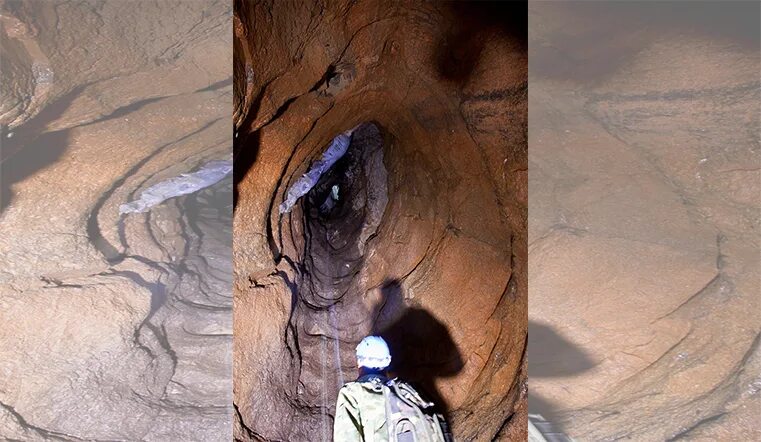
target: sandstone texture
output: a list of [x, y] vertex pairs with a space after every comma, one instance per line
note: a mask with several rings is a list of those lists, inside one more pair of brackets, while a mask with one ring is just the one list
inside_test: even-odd
[[761, 440], [761, 357], [759, 345], [761, 303], [759, 233], [761, 183], [759, 132], [759, 75], [758, 4], [650, 4], [572, 5], [537, 1], [529, 7], [530, 86], [529, 338], [530, 412], [540, 413], [577, 440]]
[[194, 170], [211, 160], [231, 158], [231, 132], [229, 126], [232, 86], [229, 70], [232, 59], [231, 23], [232, 7], [224, 2], [111, 2], [6, 1], [0, 4], [0, 44], [3, 58], [0, 85], [0, 115], [2, 152], [0, 231], [0, 440], [169, 440], [226, 441], [232, 439], [231, 372], [232, 331], [231, 258], [232, 176], [199, 192], [166, 201], [148, 212], [120, 216], [119, 205], [132, 200], [151, 185]]
[[[368, 333], [380, 334], [388, 339], [393, 353], [392, 371], [417, 385], [445, 411], [457, 440], [523, 440], [526, 432], [527, 222], [527, 76], [525, 4], [461, 4], [437, 2], [332, 1], [328, 2], [264, 1], [234, 2], [235, 213], [234, 218], [234, 395], [236, 440], [281, 441], [331, 441], [333, 408], [340, 385], [357, 377], [354, 347]], [[287, 215], [277, 209], [292, 184], [318, 159], [336, 135], [357, 126], [348, 152]], [[322, 208], [335, 185], [340, 199], [328, 210]]]

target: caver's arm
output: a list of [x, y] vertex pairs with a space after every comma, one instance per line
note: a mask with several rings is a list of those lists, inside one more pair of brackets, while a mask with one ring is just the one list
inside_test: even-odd
[[357, 401], [352, 396], [348, 388], [344, 387], [339, 392], [336, 407], [333, 437], [334, 442], [355, 442], [359, 441], [364, 442], [361, 418]]

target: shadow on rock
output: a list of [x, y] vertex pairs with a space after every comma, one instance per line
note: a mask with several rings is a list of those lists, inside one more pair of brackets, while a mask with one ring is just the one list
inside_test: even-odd
[[558, 2], [552, 7], [557, 8], [555, 13], [565, 14], [566, 20], [580, 20], [578, 26], [552, 30], [544, 37], [533, 42], [531, 53], [532, 77], [537, 78], [572, 80], [589, 85], [594, 85], [607, 80], [648, 47], [673, 37], [724, 41], [729, 44], [759, 51], [758, 26], [759, 2], [696, 2], [662, 1], [657, 2], [575, 2], [571, 5]]
[[[59, 161], [68, 146], [68, 131], [63, 130], [42, 134], [32, 143], [21, 148], [10, 149], [15, 155], [3, 158], [0, 167], [0, 215], [6, 210], [14, 198], [13, 185], [30, 177], [47, 167]], [[46, 203], [41, 200], [41, 204]]]
[[234, 179], [233, 196], [233, 208], [237, 207], [239, 192], [239, 185], [248, 172], [253, 166], [257, 159], [260, 145], [260, 132], [256, 131], [250, 134], [243, 135], [241, 141], [236, 138], [233, 144], [234, 167], [233, 172]]
[[492, 38], [505, 38], [518, 41], [527, 46], [527, 2], [523, 1], [499, 2], [485, 1], [483, 2], [450, 2], [444, 3], [458, 19], [439, 44], [435, 56], [435, 62], [440, 76], [447, 80], [464, 83], [468, 80], [478, 64], [487, 41]]
[[29, 121], [10, 132], [8, 128], [3, 127], [0, 133], [0, 192], [0, 215], [4, 212], [11, 203], [14, 196], [12, 189], [13, 185], [35, 175], [47, 167], [59, 161], [68, 147], [69, 139], [68, 130], [46, 131], [47, 125], [63, 115], [75, 98], [81, 94], [85, 87], [85, 85], [76, 88], [64, 96], [49, 104], [36, 116]]
[[233, 210], [237, 207], [239, 192], [239, 186], [248, 172], [256, 162], [261, 144], [261, 128], [251, 131], [251, 127], [261, 107], [262, 101], [264, 97], [265, 87], [262, 88], [248, 111], [247, 116], [239, 128], [234, 129], [235, 135], [233, 141], [233, 150], [234, 166], [233, 175], [234, 179], [233, 200]]
[[427, 399], [435, 403], [438, 411], [446, 417], [448, 409], [447, 404], [436, 388], [435, 379], [455, 376], [461, 371], [464, 365], [463, 359], [446, 326], [426, 310], [418, 307], [408, 307], [404, 301], [403, 290], [399, 281], [391, 280], [384, 283], [382, 290], [383, 300], [376, 309], [376, 317], [373, 333], [381, 336], [388, 342], [392, 355], [392, 361], [389, 370], [392, 375], [410, 383]]
[[[530, 378], [550, 378], [576, 375], [587, 371], [595, 366], [594, 360], [583, 350], [556, 332], [551, 327], [529, 320], [528, 329], [528, 354], [529, 374]], [[546, 399], [536, 394], [529, 388], [528, 406], [530, 414], [540, 414], [557, 429], [562, 431], [562, 419], [557, 410], [557, 406]]]
[[528, 327], [528, 350], [529, 372], [531, 377], [557, 377], [575, 375], [591, 369], [595, 364], [591, 357], [583, 350], [554, 331], [551, 327], [530, 321]]

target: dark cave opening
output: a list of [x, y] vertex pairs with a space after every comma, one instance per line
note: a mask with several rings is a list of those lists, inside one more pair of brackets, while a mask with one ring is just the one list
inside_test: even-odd
[[311, 308], [327, 308], [342, 298], [352, 286], [352, 281], [362, 268], [365, 245], [378, 229], [388, 200], [387, 187], [387, 174], [383, 161], [383, 133], [374, 123], [366, 123], [358, 127], [345, 154], [329, 169], [322, 175], [316, 184], [302, 200], [304, 234], [304, 251], [302, 261], [304, 269], [304, 277], [299, 291], [301, 299]]
[[[367, 243], [378, 233], [389, 199], [389, 173], [384, 162], [384, 146], [390, 145], [392, 137], [375, 123], [365, 123], [358, 127], [345, 154], [321, 176], [315, 185], [300, 201], [300, 227], [292, 227], [292, 232], [304, 232], [292, 237], [303, 241], [301, 264], [301, 277], [296, 291], [299, 303], [307, 308], [298, 308], [294, 320], [299, 331], [297, 339], [301, 352], [301, 378], [309, 379], [324, 371], [337, 372], [340, 379], [350, 380], [355, 366], [353, 359], [356, 332], [346, 321], [355, 322], [364, 315], [371, 328], [364, 332], [382, 335], [390, 345], [393, 355], [390, 374], [412, 383], [423, 396], [436, 404], [436, 411], [448, 418], [449, 406], [435, 385], [437, 379], [455, 376], [463, 369], [464, 361], [446, 326], [425, 309], [407, 302], [399, 280], [386, 280], [380, 288], [382, 302], [368, 311], [362, 309], [364, 292], [372, 289], [359, 277], [366, 263], [365, 251]], [[324, 407], [329, 414], [331, 402], [325, 403], [321, 396], [305, 402], [313, 404], [313, 413]], [[325, 348], [336, 355], [325, 358]], [[321, 389], [333, 388], [323, 383]], [[320, 377], [325, 382], [324, 373]]]

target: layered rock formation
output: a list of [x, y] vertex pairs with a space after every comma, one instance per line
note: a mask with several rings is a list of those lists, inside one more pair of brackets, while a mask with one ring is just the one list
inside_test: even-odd
[[759, 237], [759, 88], [758, 4], [618, 4], [590, 7], [539, 2], [530, 7], [531, 74], [530, 79], [530, 286], [529, 335], [530, 410], [544, 415], [578, 440], [758, 440], [760, 436], [761, 392], [758, 313], [761, 309]]
[[[340, 385], [356, 377], [355, 346], [366, 334], [377, 333], [389, 339], [393, 355], [392, 371], [417, 384], [440, 404], [459, 440], [519, 440], [525, 437], [526, 253], [526, 82], [525, 9], [518, 5], [472, 5], [463, 9], [453, 4], [409, 2], [240, 2], [235, 2], [235, 155], [236, 206], [234, 220], [234, 399], [236, 407], [235, 437], [240, 440], [331, 440], [333, 406]], [[288, 214], [277, 210], [291, 185], [319, 158], [335, 135], [358, 126], [347, 153]]]
[[0, 214], [0, 440], [230, 440], [232, 427], [231, 386], [231, 255], [232, 177], [192, 194], [168, 200], [145, 213], [120, 215], [118, 208], [152, 185], [194, 170], [215, 159], [230, 160], [231, 58], [231, 7], [222, 2], [141, 2], [139, 8], [130, 2], [4, 2], [0, 11], [0, 42], [3, 51], [2, 102], [2, 202]]

